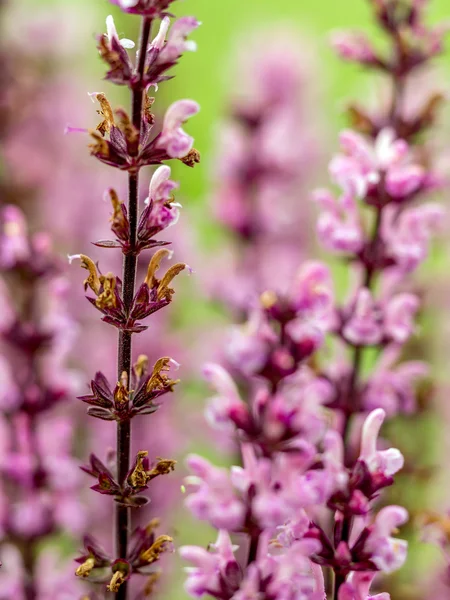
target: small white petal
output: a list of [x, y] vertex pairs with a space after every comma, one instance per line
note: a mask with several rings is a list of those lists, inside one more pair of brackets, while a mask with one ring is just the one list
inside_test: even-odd
[[120, 40], [120, 44], [123, 48], [128, 49], [132, 49], [135, 47], [135, 43], [132, 40], [124, 38]]
[[198, 47], [197, 42], [196, 42], [193, 40], [187, 40], [184, 45], [184, 47], [185, 51], [194, 52], [196, 51]]
[[118, 37], [117, 32], [115, 25], [114, 20], [112, 15], [108, 15], [106, 19], [106, 22], [107, 36], [110, 41], [113, 37]]
[[170, 21], [169, 17], [165, 17], [161, 22], [159, 31], [157, 35], [153, 40], [151, 44], [152, 47], [161, 50], [164, 45], [166, 38], [167, 33], [170, 25]]

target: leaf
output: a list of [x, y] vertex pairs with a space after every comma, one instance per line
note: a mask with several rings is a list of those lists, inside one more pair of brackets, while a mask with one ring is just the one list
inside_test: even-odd
[[92, 466], [92, 468], [96, 473], [97, 474], [109, 472], [109, 470], [104, 464], [96, 455], [92, 453], [90, 456], [90, 462]]
[[115, 498], [115, 500], [119, 505], [126, 506], [134, 508], [140, 508], [148, 504], [151, 501], [147, 497], [143, 496], [133, 496], [135, 497], [121, 498]]
[[83, 402], [94, 406], [102, 406], [102, 404], [98, 402], [98, 400], [95, 396], [91, 395], [87, 395], [83, 396], [76, 397]]
[[130, 333], [140, 333], [148, 329], [148, 326], [140, 325], [135, 325], [137, 326], [126, 328], [123, 330]]
[[117, 492], [115, 490], [107, 489], [98, 484], [97, 485], [91, 486], [91, 488], [90, 489], [99, 493], [103, 495], [116, 495]]
[[86, 413], [90, 416], [104, 420], [109, 421], [115, 420], [114, 416], [110, 411], [105, 408], [97, 407], [89, 407]]
[[156, 406], [152, 405], [150, 406], [145, 406], [142, 408], [136, 411], [138, 415], [145, 415], [152, 414], [158, 410], [160, 406]]
[[138, 246], [140, 250], [149, 249], [170, 245], [173, 242], [166, 241], [162, 241], [151, 239], [152, 240], [144, 241], [138, 241]]
[[94, 246], [105, 248], [119, 248], [123, 246], [118, 241], [108, 240], [100, 240], [96, 242], [92, 242]]

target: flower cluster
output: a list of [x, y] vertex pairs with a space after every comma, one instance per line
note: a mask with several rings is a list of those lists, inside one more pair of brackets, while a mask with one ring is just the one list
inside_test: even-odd
[[[179, 365], [169, 357], [161, 357], [149, 372], [147, 356], [141, 355], [133, 361], [132, 337], [148, 328], [141, 321], [171, 304], [174, 293], [171, 284], [175, 277], [188, 267], [183, 263], [173, 264], [161, 277], [157, 276], [161, 263], [173, 255], [166, 247], [170, 243], [155, 237], [178, 221], [180, 205], [174, 201], [173, 192], [179, 185], [171, 180], [171, 168], [162, 162], [177, 158], [190, 167], [201, 160], [199, 154], [193, 147], [193, 138], [182, 129], [183, 123], [200, 109], [193, 100], [180, 100], [168, 108], [161, 125], [152, 112], [154, 98], [149, 96], [149, 90], [171, 77], [165, 73], [177, 63], [182, 54], [196, 48], [186, 37], [200, 24], [193, 18], [182, 18], [175, 22], [169, 32], [170, 19], [166, 11], [171, 1], [118, 2], [124, 11], [142, 15], [141, 39], [134, 63], [128, 54], [135, 44], [129, 40], [119, 39], [111, 16], [107, 20], [107, 33], [98, 37], [98, 51], [108, 66], [106, 79], [129, 88], [132, 101], [131, 117], [122, 109], [113, 110], [103, 92], [90, 95], [99, 102], [102, 120], [95, 131], [89, 132], [93, 139], [91, 154], [106, 164], [128, 172], [128, 202], [122, 202], [114, 189], [110, 187], [106, 193], [112, 204], [111, 227], [114, 239], [96, 241], [95, 246], [120, 249], [123, 256], [123, 269], [121, 277], [111, 272], [101, 273], [98, 265], [85, 254], [71, 255], [69, 260], [78, 259], [89, 274], [84, 283], [88, 301], [103, 315], [102, 320], [118, 330], [118, 358], [116, 383], [110, 384], [103, 372], [97, 372], [90, 384], [90, 392], [79, 399], [88, 404], [89, 416], [117, 423], [117, 451], [103, 459], [91, 453], [89, 465], [81, 468], [97, 482], [91, 489], [100, 494], [110, 496], [114, 503], [115, 517], [114, 550], [107, 554], [93, 538], [87, 537], [76, 574], [80, 578], [107, 584], [105, 591], [114, 592], [118, 599], [126, 600], [130, 595], [129, 581], [133, 574], [149, 576], [148, 582], [139, 593], [138, 598], [147, 597], [158, 577], [157, 563], [161, 554], [171, 550], [171, 539], [165, 535], [155, 537], [155, 521], [146, 529], [139, 528], [129, 537], [131, 510], [148, 504], [148, 498], [142, 494], [153, 480], [174, 470], [175, 460], [158, 458], [151, 463], [146, 450], [140, 450], [131, 461], [131, 420], [139, 416], [152, 414], [161, 406], [162, 396], [172, 391], [177, 381], [169, 376], [169, 370]], [[161, 164], [153, 173], [147, 198], [141, 211], [139, 178], [141, 167]], [[136, 287], [138, 260], [141, 252], [156, 249], [149, 260], [145, 278]], [[151, 42], [150, 36], [152, 24], [160, 19], [159, 32]]]
[[[78, 467], [72, 453], [74, 428], [70, 413], [65, 409], [64, 416], [56, 412], [57, 407], [66, 402], [72, 392], [72, 375], [65, 365], [68, 352], [72, 346], [74, 325], [66, 311], [67, 281], [62, 277], [61, 265], [53, 253], [49, 237], [43, 233], [30, 234], [23, 212], [14, 205], [5, 205], [0, 212], [0, 268], [2, 275], [1, 295], [2, 313], [0, 332], [2, 347], [0, 370], [2, 377], [2, 390], [0, 394], [0, 422], [2, 442], [1, 448], [0, 529], [4, 575], [2, 590], [3, 597], [26, 598], [42, 598], [59, 593], [63, 589], [77, 594], [76, 585], [71, 584], [66, 573], [59, 578], [56, 569], [44, 564], [52, 561], [52, 540], [60, 531], [78, 534], [84, 526], [85, 518], [78, 496], [81, 484]], [[43, 541], [49, 547], [42, 549]]]
[[152, 132], [155, 122], [155, 117], [151, 111], [154, 99], [145, 94], [146, 107], [140, 130], [135, 127], [127, 113], [121, 107], [114, 112], [104, 94], [99, 93], [94, 95], [100, 105], [100, 112], [102, 119], [95, 130], [90, 132], [93, 141], [90, 146], [91, 154], [107, 165], [131, 172], [137, 172], [142, 166], [158, 165], [165, 161], [175, 158], [179, 159], [189, 166], [194, 166], [199, 160], [199, 154], [193, 147], [193, 138], [186, 133], [182, 128], [183, 123], [198, 112], [199, 106], [192, 100], [182, 100], [178, 101], [168, 108], [165, 116], [161, 133], [152, 137]]
[[[251, 308], [247, 324], [232, 330], [227, 357], [243, 383], [240, 389], [222, 366], [206, 365], [204, 373], [217, 392], [207, 408], [208, 422], [232, 435], [240, 443], [242, 466], [220, 469], [199, 456], [189, 456], [186, 505], [195, 516], [219, 529], [218, 541], [209, 551], [190, 546], [181, 549], [182, 556], [190, 563], [186, 588], [192, 597], [209, 595], [220, 600], [242, 600], [255, 597], [296, 600], [350, 600], [389, 599], [389, 594], [371, 595], [370, 588], [376, 572], [391, 573], [406, 561], [407, 541], [394, 537], [409, 518], [405, 508], [393, 505], [376, 510], [379, 500], [405, 462], [400, 451], [377, 441], [385, 417], [415, 410], [415, 380], [427, 373], [426, 365], [418, 361], [400, 362], [403, 348], [416, 331], [415, 320], [420, 304], [419, 297], [408, 290], [410, 275], [427, 257], [431, 237], [442, 220], [442, 209], [435, 203], [418, 204], [419, 197], [441, 185], [419, 136], [434, 120], [431, 100], [419, 114], [405, 114], [402, 94], [408, 76], [441, 50], [441, 30], [429, 29], [424, 20], [425, 2], [372, 1], [375, 20], [390, 38], [390, 56], [379, 56], [364, 36], [339, 35], [334, 44], [342, 56], [383, 71], [392, 81], [392, 104], [385, 113], [373, 116], [356, 106], [350, 112], [355, 129], [341, 133], [341, 150], [330, 163], [331, 181], [342, 190], [337, 199], [329, 190], [318, 190], [313, 197], [320, 210], [317, 229], [322, 246], [346, 261], [352, 274], [352, 289], [341, 303], [334, 294], [331, 275], [326, 265], [313, 261], [305, 263], [286, 290], [266, 290]], [[323, 570], [334, 572], [333, 583], [325, 579]], [[239, 553], [230, 539], [239, 535]], [[369, 351], [374, 368], [367, 369]], [[249, 210], [249, 223], [257, 216]]]
[[[299, 207], [297, 197], [312, 185], [318, 165], [320, 140], [313, 108], [314, 82], [304, 66], [304, 54], [310, 50], [297, 40], [297, 35], [285, 28], [273, 28], [268, 32], [259, 32], [254, 37], [246, 35], [245, 50], [233, 66], [233, 84], [238, 77], [238, 88], [229, 101], [229, 116], [220, 128], [212, 200], [217, 220], [231, 235], [231, 242], [221, 260], [219, 277], [215, 272], [211, 274], [209, 283], [213, 296], [240, 315], [248, 309], [249, 303], [267, 288], [285, 291], [309, 242], [306, 237], [298, 235], [299, 228], [306, 229], [305, 225], [311, 218], [308, 202]], [[277, 276], [274, 282], [273, 271], [276, 267]]]

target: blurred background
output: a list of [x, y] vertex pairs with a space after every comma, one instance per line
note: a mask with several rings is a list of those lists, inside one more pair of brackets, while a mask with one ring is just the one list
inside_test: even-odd
[[[220, 355], [224, 332], [230, 323], [242, 321], [239, 294], [226, 294], [225, 284], [240, 288], [239, 278], [230, 285], [236, 258], [233, 230], [220, 210], [220, 191], [227, 174], [222, 170], [239, 152], [239, 147], [223, 141], [223, 125], [235, 119], [237, 109], [256, 99], [261, 87], [283, 75], [283, 55], [293, 70], [290, 118], [295, 114], [295, 129], [280, 127], [277, 140], [283, 146], [287, 132], [295, 131], [295, 154], [298, 166], [283, 200], [283, 222], [270, 240], [292, 239], [291, 258], [296, 266], [304, 257], [317, 256], [309, 194], [314, 187], [328, 185], [327, 163], [338, 146], [337, 133], [346, 124], [345, 108], [351, 99], [377, 107], [385, 96], [384, 82], [370, 73], [338, 60], [328, 45], [329, 34], [336, 29], [361, 29], [376, 35], [365, 0], [183, 0], [173, 4], [177, 16], [193, 15], [203, 23], [193, 35], [199, 50], [185, 55], [175, 70], [176, 78], [161, 86], [154, 109], [159, 116], [176, 98], [194, 98], [201, 106], [201, 113], [186, 126], [202, 156], [202, 163], [192, 170], [176, 165], [172, 178], [182, 183], [176, 198], [183, 206], [180, 222], [170, 232], [178, 260], [187, 261], [194, 270], [194, 277], [178, 282], [175, 302], [139, 340], [137, 351], [147, 353], [151, 360], [170, 354], [181, 363], [182, 385], [154, 420], [150, 416], [135, 434], [136, 445], [146, 444], [153, 456], [183, 456], [191, 450], [203, 452], [226, 465], [233, 453], [225, 444], [219, 452], [207, 434], [202, 412], [208, 391], [201, 382], [201, 364], [207, 359]], [[2, 152], [3, 200], [21, 205], [33, 230], [47, 230], [61, 256], [82, 251], [101, 261], [104, 273], [119, 264], [108, 252], [92, 248], [90, 241], [107, 237], [110, 208], [102, 199], [104, 189], [111, 186], [125, 194], [126, 177], [90, 159], [84, 134], [63, 135], [66, 126], [95, 128], [98, 118], [87, 92], [104, 91], [113, 104], [128, 106], [126, 92], [103, 81], [104, 69], [95, 47], [95, 35], [105, 30], [105, 16], [113, 13], [120, 36], [137, 40], [136, 19], [125, 16], [106, 0], [13, 0], [1, 3], [3, 33]], [[74, 267], [66, 272], [71, 284], [67, 304], [78, 334], [68, 357], [76, 392], [83, 390], [97, 368], [114, 378], [115, 332], [100, 322], [83, 299], [82, 276]], [[443, 398], [446, 394], [445, 366], [440, 359], [448, 348], [449, 318], [437, 318], [450, 309], [448, 302], [446, 243], [442, 240], [420, 278], [427, 288], [426, 301], [438, 311], [423, 321], [423, 339], [417, 353], [431, 359]], [[182, 460], [167, 497], [166, 489], [157, 490], [147, 518], [159, 515], [178, 544], [211, 540], [210, 532], [192, 523], [182, 504], [181, 478], [183, 473]], [[440, 419], [447, 418], [445, 405], [436, 401], [439, 409], [425, 412], [408, 427], [428, 442], [423, 444], [424, 466], [442, 461], [445, 445]], [[79, 458], [85, 461], [92, 447], [101, 455], [112, 443], [111, 424], [91, 425], [80, 406], [72, 409], [77, 425], [74, 445]], [[442, 484], [429, 486], [427, 481], [414, 481], [414, 495], [438, 503], [450, 488], [443, 477]], [[450, 77], [450, 56], [437, 59], [433, 82], [448, 94]], [[170, 558], [170, 592], [166, 597], [181, 599], [183, 595], [181, 566]], [[89, 507], [74, 534], [75, 540], [94, 515], [104, 515], [110, 500], [93, 507], [87, 494], [83, 501]], [[450, 17], [449, 0], [432, 0], [429, 13], [432, 21]], [[278, 274], [273, 255], [268, 253], [261, 278], [267, 286]], [[440, 147], [449, 146], [448, 109], [437, 137]], [[413, 550], [409, 567], [426, 569], [427, 559], [419, 561]], [[279, 199], [267, 194], [269, 221]], [[346, 273], [336, 267], [337, 286], [346, 286]], [[64, 538], [60, 543], [70, 556], [74, 543]], [[269, 51], [278, 57], [268, 69], [264, 61]], [[150, 172], [143, 176], [141, 195], [145, 198]], [[410, 598], [408, 590], [392, 598]], [[95, 528], [108, 527], [107, 518]]]

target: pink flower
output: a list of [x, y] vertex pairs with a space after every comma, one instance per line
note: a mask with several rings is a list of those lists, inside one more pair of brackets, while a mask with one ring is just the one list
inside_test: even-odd
[[389, 478], [403, 468], [404, 459], [400, 451], [396, 447], [381, 451], [377, 451], [377, 444], [378, 436], [386, 415], [385, 411], [381, 408], [373, 411], [369, 414], [364, 423], [361, 439], [361, 449], [359, 459], [365, 462], [370, 472], [374, 474], [380, 474]]
[[376, 63], [377, 57], [371, 44], [365, 35], [358, 32], [338, 31], [333, 34], [331, 38], [331, 45], [338, 55], [345, 60], [353, 61], [368, 65]]
[[414, 318], [420, 304], [419, 298], [413, 294], [403, 293], [395, 296], [387, 302], [384, 308], [384, 330], [386, 335], [396, 342], [401, 344], [405, 343], [415, 329]]
[[357, 204], [353, 196], [349, 193], [344, 193], [337, 201], [328, 190], [317, 190], [314, 195], [314, 199], [322, 210], [318, 218], [317, 229], [319, 240], [324, 247], [334, 252], [343, 252], [357, 254], [362, 248], [364, 244], [364, 234], [361, 224]]
[[345, 583], [340, 587], [338, 600], [390, 600], [389, 594], [385, 593], [378, 594], [374, 596], [370, 595], [370, 587], [374, 578], [375, 574], [368, 572], [352, 572], [349, 576]]
[[427, 257], [431, 235], [440, 229], [445, 210], [439, 204], [429, 203], [418, 207], [405, 209], [399, 215], [394, 208], [389, 207], [385, 208], [382, 229], [382, 237], [386, 245], [386, 252], [395, 262], [398, 267], [404, 271], [409, 272], [417, 268]]
[[162, 132], [157, 142], [158, 148], [164, 148], [170, 157], [175, 158], [182, 158], [186, 156], [193, 147], [193, 138], [185, 133], [181, 126], [184, 123], [191, 117], [198, 113], [200, 109], [199, 105], [195, 102], [191, 100], [181, 100], [172, 104], [167, 110], [164, 119]]
[[270, 326], [262, 310], [258, 307], [250, 312], [249, 320], [242, 326], [232, 327], [229, 332], [226, 347], [226, 356], [232, 365], [239, 369], [239, 371], [246, 375], [251, 375], [257, 373], [263, 368], [267, 361], [273, 344], [278, 339]]
[[156, 50], [160, 53], [164, 47], [166, 40], [166, 36], [170, 25], [170, 21], [169, 17], [164, 17], [161, 21], [159, 29], [157, 34], [150, 44], [151, 49]]
[[163, 201], [165, 202], [171, 199], [171, 195], [173, 190], [179, 187], [178, 183], [170, 180], [171, 172], [171, 167], [164, 165], [157, 168], [151, 179], [149, 187], [149, 196], [146, 202], [147, 205], [150, 201], [157, 202]]
[[229, 590], [237, 589], [241, 576], [241, 569], [233, 555], [238, 546], [233, 546], [227, 531], [220, 530], [216, 543], [208, 545], [208, 550], [195, 546], [184, 546], [180, 548], [180, 554], [184, 561], [190, 562], [194, 566], [185, 568], [188, 575], [185, 585], [186, 592], [193, 597], [201, 597], [206, 594], [211, 595], [220, 594], [225, 585]]
[[406, 559], [407, 551], [407, 541], [398, 539], [391, 536], [391, 533], [396, 531], [397, 528], [407, 522], [408, 518], [408, 513], [403, 507], [397, 506], [388, 506], [380, 510], [376, 517], [370, 534], [365, 545], [365, 550], [371, 553], [371, 560], [382, 572], [389, 573], [402, 567]]
[[249, 410], [248, 407], [241, 399], [236, 385], [228, 373], [221, 366], [213, 364], [208, 364], [204, 366], [203, 372], [207, 380], [217, 391], [218, 395], [210, 400], [206, 413], [206, 417], [210, 423], [217, 427], [223, 427], [227, 429], [231, 426], [233, 431], [235, 426], [239, 428], [246, 428], [250, 420]]
[[315, 456], [315, 448], [303, 441], [297, 452], [275, 454], [272, 460], [265, 458], [257, 458], [253, 447], [248, 444], [243, 445], [243, 450], [244, 467], [232, 467], [232, 480], [236, 488], [245, 494], [252, 489], [251, 510], [262, 528], [278, 527], [296, 516], [301, 509], [318, 505], [324, 502], [330, 493], [331, 483], [328, 474], [325, 470], [308, 470]]
[[173, 202], [172, 191], [179, 187], [178, 183], [170, 180], [171, 170], [170, 166], [162, 165], [154, 173], [150, 182], [149, 191], [149, 196], [145, 201], [145, 205], [152, 206], [148, 216], [147, 225], [150, 228], [156, 228], [161, 230], [177, 223], [180, 214], [179, 210], [180, 204]]
[[[386, 128], [381, 131], [374, 142], [369, 141], [361, 135], [350, 130], [343, 131], [340, 136], [340, 142], [343, 153], [336, 156], [330, 163], [330, 173], [335, 182], [346, 192], [365, 198], [369, 189], [379, 183], [384, 173], [387, 181], [391, 181], [393, 191], [406, 190], [417, 191], [409, 180], [399, 183], [403, 176], [407, 179], [404, 170], [405, 161], [409, 150], [408, 144], [403, 140], [395, 139], [395, 133], [392, 129]], [[418, 170], [411, 171], [410, 164], [407, 168], [411, 181], [417, 181]]]
[[191, 51], [189, 52], [196, 51], [197, 45], [195, 41], [187, 40], [187, 36], [193, 31], [199, 27], [200, 23], [198, 20], [193, 17], [182, 17], [173, 24], [170, 30], [167, 42], [160, 52], [157, 61], [159, 63], [169, 63], [177, 61], [181, 57], [184, 52]]
[[290, 291], [291, 302], [301, 319], [309, 322], [321, 329], [326, 330], [330, 325], [334, 315], [334, 295], [333, 284], [331, 274], [329, 269], [325, 264], [318, 261], [308, 261], [303, 264], [296, 277]]
[[419, 165], [411, 164], [405, 164], [407, 165], [394, 166], [393, 168], [389, 169], [386, 175], [386, 189], [390, 196], [394, 198], [404, 198], [411, 195], [420, 189], [426, 178], [426, 173], [424, 168]]
[[192, 491], [185, 501], [186, 505], [199, 520], [206, 520], [218, 529], [239, 530], [243, 525], [246, 511], [245, 503], [235, 494], [228, 470], [213, 466], [205, 459], [196, 455], [190, 455], [187, 459], [187, 464], [193, 475], [188, 477], [186, 481], [189, 491]]
[[302, 539], [307, 532], [311, 521], [306, 512], [302, 510], [296, 518], [290, 521], [286, 524], [277, 528], [280, 532], [277, 537], [277, 541], [284, 547], [290, 547], [297, 541]]
[[[36, 595], [36, 600], [67, 600], [81, 597], [85, 589], [84, 585], [74, 577], [72, 564], [62, 566], [60, 555], [48, 548], [39, 553], [35, 563], [36, 573], [34, 580]], [[5, 600], [12, 598], [16, 600], [25, 600], [28, 596], [25, 584], [28, 577], [19, 551], [11, 545], [5, 543], [2, 547], [1, 557], [2, 561], [2, 588], [0, 592], [0, 599]]]
[[53, 529], [53, 501], [47, 493], [43, 492], [30, 492], [19, 501], [10, 505], [8, 520], [8, 529], [11, 534], [26, 537], [38, 537], [47, 535]]
[[325, 425], [322, 412], [323, 406], [329, 399], [332, 392], [331, 385], [325, 380], [312, 375], [305, 370], [294, 377], [292, 382], [284, 386], [274, 396], [266, 391], [261, 391], [254, 400], [254, 412], [259, 420], [259, 426], [257, 430], [262, 429], [265, 439], [275, 441], [279, 439], [300, 438], [308, 442], [314, 443], [318, 441], [324, 433]]
[[352, 314], [345, 324], [343, 330], [343, 336], [349, 342], [355, 345], [377, 345], [382, 339], [383, 334], [382, 325], [382, 315], [375, 303], [370, 291], [366, 288], [359, 290], [356, 297]]
[[[323, 594], [322, 581], [318, 579], [311, 562], [310, 557], [319, 551], [321, 546], [317, 540], [309, 539], [305, 539], [297, 541], [286, 551], [277, 556], [273, 557], [268, 566], [272, 570], [273, 576], [270, 582], [268, 592], [268, 596], [282, 600], [301, 600], [306, 597], [309, 600], [323, 600]], [[262, 569], [262, 574], [265, 576], [267, 567]], [[250, 600], [253, 596], [248, 596]]]
[[415, 381], [427, 375], [429, 368], [425, 363], [418, 361], [410, 361], [401, 363], [394, 368], [393, 363], [399, 358], [400, 347], [392, 346], [385, 350], [380, 361], [369, 379], [362, 393], [362, 404], [367, 411], [382, 408], [390, 418], [399, 413], [410, 413], [414, 410], [416, 403], [416, 396], [414, 388]]

